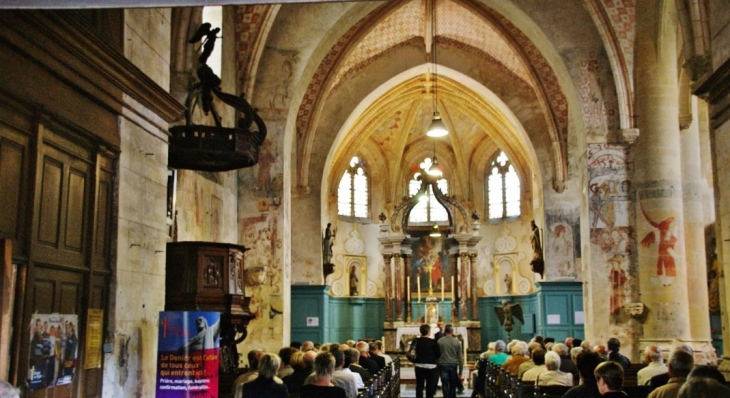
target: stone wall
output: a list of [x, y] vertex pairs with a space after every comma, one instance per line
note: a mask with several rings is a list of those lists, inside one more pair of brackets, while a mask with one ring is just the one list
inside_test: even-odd
[[[165, 131], [168, 125], [133, 101], [128, 99], [127, 107], [135, 109], [135, 113], [127, 112], [120, 118], [121, 152], [119, 163], [119, 203], [116, 270], [116, 278], [113, 284], [111, 324], [108, 328], [114, 332], [114, 351], [106, 355], [103, 392], [105, 397], [134, 397], [153, 396], [156, 387], [158, 312], [164, 310], [165, 296], [165, 249], [168, 233], [166, 226], [167, 166], [168, 139]], [[138, 9], [125, 11], [125, 55], [162, 87], [169, 88], [170, 11], [161, 9]]]

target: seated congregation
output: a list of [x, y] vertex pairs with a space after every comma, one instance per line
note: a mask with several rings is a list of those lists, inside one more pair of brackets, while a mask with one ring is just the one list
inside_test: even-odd
[[368, 398], [377, 396], [383, 398], [397, 397], [400, 386], [400, 362], [398, 358], [394, 360], [382, 352], [382, 342], [374, 341], [370, 343], [363, 341], [357, 342], [350, 340], [344, 344], [331, 343], [323, 344], [316, 344], [310, 341], [299, 343], [294, 342], [288, 347], [281, 348], [277, 354], [255, 349], [250, 351], [247, 356], [249, 365], [246, 371], [236, 377], [231, 386], [232, 396], [236, 398], [246, 397], [315, 398]]
[[614, 397], [649, 398], [730, 397], [730, 387], [715, 366], [695, 366], [692, 347], [684, 344], [677, 345], [668, 356], [668, 361], [665, 365], [662, 350], [656, 346], [645, 347], [642, 364], [632, 364], [626, 356], [620, 354], [620, 341], [612, 337], [605, 345], [594, 345], [589, 342], [568, 337], [564, 343], [555, 343], [554, 339], [537, 336], [528, 342], [514, 340], [508, 344], [501, 340], [489, 343], [487, 351], [481, 354], [475, 367], [474, 393], [471, 397], [508, 398], [549, 398], [556, 397], [573, 398]]

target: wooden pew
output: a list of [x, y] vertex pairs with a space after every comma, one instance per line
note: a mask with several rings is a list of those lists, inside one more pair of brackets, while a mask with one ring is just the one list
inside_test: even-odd
[[534, 395], [535, 398], [560, 398], [573, 386], [559, 386], [535, 386]]
[[628, 396], [630, 398], [645, 398], [653, 391], [655, 387], [649, 386], [625, 385], [624, 385], [622, 389]]

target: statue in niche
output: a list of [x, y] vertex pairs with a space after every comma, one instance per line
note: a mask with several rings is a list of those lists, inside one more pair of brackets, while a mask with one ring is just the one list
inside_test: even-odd
[[539, 274], [542, 279], [544, 271], [544, 266], [543, 249], [540, 237], [540, 231], [533, 219], [531, 222], [532, 229], [531, 242], [533, 253], [533, 258], [530, 263], [532, 271]]
[[508, 294], [512, 292], [512, 279], [508, 272], [507, 274], [506, 272], [504, 280], [506, 287], [506, 293], [508, 293]]
[[507, 333], [507, 341], [511, 340], [510, 334], [513, 329], [513, 323], [515, 318], [524, 324], [523, 312], [520, 304], [509, 304], [507, 300], [502, 300], [500, 305], [494, 307], [495, 312], [500, 323]]
[[349, 280], [350, 296], [357, 296], [359, 295], [358, 290], [358, 284], [359, 280], [357, 276], [357, 271], [356, 266], [352, 266], [350, 271]]

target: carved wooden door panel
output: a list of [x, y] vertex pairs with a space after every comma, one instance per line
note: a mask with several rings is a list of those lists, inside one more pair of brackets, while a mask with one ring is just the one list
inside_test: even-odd
[[[110, 265], [113, 222], [114, 163], [112, 154], [93, 150], [79, 137], [70, 132], [57, 133], [41, 125], [28, 131], [36, 135], [35, 145], [18, 145], [19, 139], [0, 141], [0, 187], [8, 185], [6, 175], [16, 177], [25, 172], [23, 185], [13, 185], [9, 201], [13, 204], [17, 198], [28, 198], [27, 210], [14, 212], [14, 216], [0, 219], [0, 229], [12, 232], [11, 218], [18, 218], [14, 239], [25, 237], [27, 252], [14, 251], [13, 257], [19, 260], [19, 267], [14, 322], [14, 343], [11, 378], [16, 386], [24, 386], [25, 397], [101, 397], [103, 368], [85, 369], [86, 316], [89, 309], [102, 309], [108, 315], [109, 282], [113, 273]], [[52, 340], [59, 356], [53, 359], [39, 348], [38, 340]], [[63, 349], [69, 339], [77, 346], [74, 356]], [[27, 158], [27, 167], [10, 167], [6, 164]], [[62, 338], [69, 329], [76, 334], [73, 339]], [[44, 323], [60, 325], [55, 330]], [[27, 382], [35, 373], [34, 383]], [[72, 360], [70, 366], [66, 356]]]

